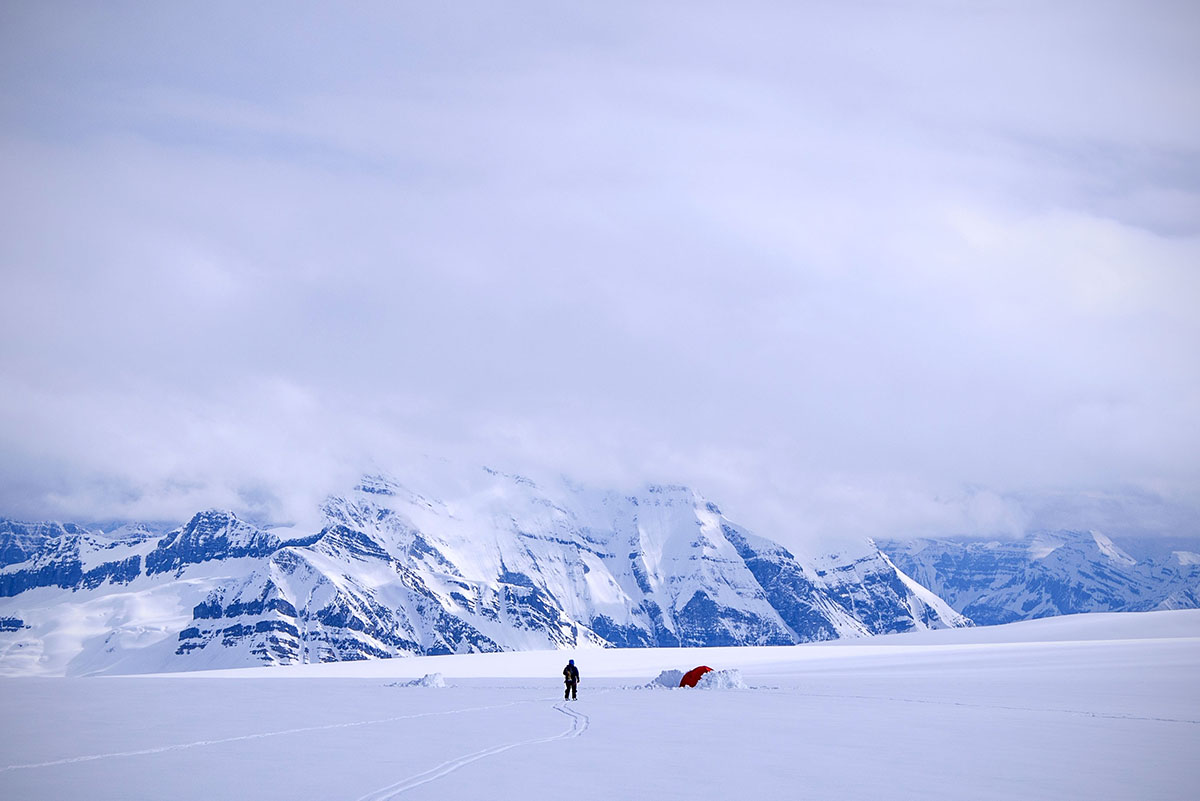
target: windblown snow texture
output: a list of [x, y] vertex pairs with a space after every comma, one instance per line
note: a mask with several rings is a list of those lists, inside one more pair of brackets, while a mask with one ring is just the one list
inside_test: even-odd
[[650, 486], [633, 495], [585, 490], [566, 483], [546, 490], [525, 478], [487, 471], [442, 493], [422, 493], [385, 476], [369, 476], [349, 493], [326, 500], [324, 526], [317, 531], [264, 530], [226, 511], [207, 510], [162, 537], [142, 527], [127, 527], [107, 535], [72, 525], [4, 523], [0, 527], [0, 617], [0, 670], [10, 673], [127, 673], [543, 648], [594, 647], [773, 645], [967, 624], [966, 620], [896, 569], [882, 553], [808, 566], [784, 548], [737, 526], [698, 493], [681, 486]]

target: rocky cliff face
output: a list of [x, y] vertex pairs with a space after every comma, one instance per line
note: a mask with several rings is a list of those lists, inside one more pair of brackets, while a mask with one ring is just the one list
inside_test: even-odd
[[128, 527], [114, 537], [93, 533], [73, 524], [43, 523], [26, 524], [0, 519], [0, 598], [17, 596], [29, 590], [45, 587], [73, 590], [94, 588], [106, 583], [128, 583], [142, 573], [142, 545], [154, 535], [143, 527]]
[[881, 546], [899, 568], [981, 626], [1063, 614], [1104, 611], [1138, 611], [1200, 607], [1200, 558], [1192, 560], [1190, 552], [1180, 552], [1165, 560], [1136, 560], [1098, 532], [1061, 531], [1037, 533], [1013, 542], [970, 542], [943, 540], [884, 541]]
[[419, 491], [386, 476], [373, 476], [324, 504], [325, 526], [311, 532], [264, 530], [227, 512], [206, 510], [164, 536], [133, 527], [109, 536], [69, 526], [7, 523], [0, 530], [0, 552], [9, 561], [0, 571], [0, 617], [13, 623], [0, 627], [0, 669], [10, 672], [108, 673], [172, 670], [536, 648], [750, 645], [777, 645], [968, 623], [873, 548], [855, 558], [805, 564], [787, 550], [728, 521], [717, 506], [684, 486], [650, 486], [634, 494], [591, 491], [564, 483], [545, 489], [524, 478], [485, 471], [447, 487]]

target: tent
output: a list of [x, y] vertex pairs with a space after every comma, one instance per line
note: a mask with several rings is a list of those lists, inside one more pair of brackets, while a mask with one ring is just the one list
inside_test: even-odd
[[679, 687], [695, 687], [703, 674], [713, 671], [710, 667], [701, 665], [696, 667], [684, 674], [680, 680]]

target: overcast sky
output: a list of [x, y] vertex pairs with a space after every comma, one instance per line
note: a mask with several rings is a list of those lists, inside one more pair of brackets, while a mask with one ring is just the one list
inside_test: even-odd
[[27, 519], [185, 518], [205, 506], [231, 507], [262, 520], [298, 520], [365, 469], [405, 465], [419, 452], [626, 489], [646, 480], [693, 484], [739, 521], [788, 543], [818, 536], [1008, 534], [1045, 526], [1196, 534], [1200, 499], [1200, 19], [1196, 2], [935, 2], [625, 3], [392, 3], [355, 5], [5, 2], [0, 9], [0, 513]]

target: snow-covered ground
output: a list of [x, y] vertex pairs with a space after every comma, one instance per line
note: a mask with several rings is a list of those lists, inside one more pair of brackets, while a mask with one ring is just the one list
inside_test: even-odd
[[[0, 680], [5, 709], [0, 744], [0, 797], [15, 799], [507, 799], [722, 798], [897, 799], [1194, 799], [1200, 789], [1200, 611], [1059, 617], [990, 628], [934, 631], [854, 642], [772, 648], [591, 650], [575, 653], [583, 678], [578, 702], [562, 703], [560, 674], [567, 652], [486, 654], [125, 678]], [[737, 672], [750, 690], [641, 689], [663, 670], [700, 665]], [[404, 685], [434, 672], [444, 675], [445, 687]]]

